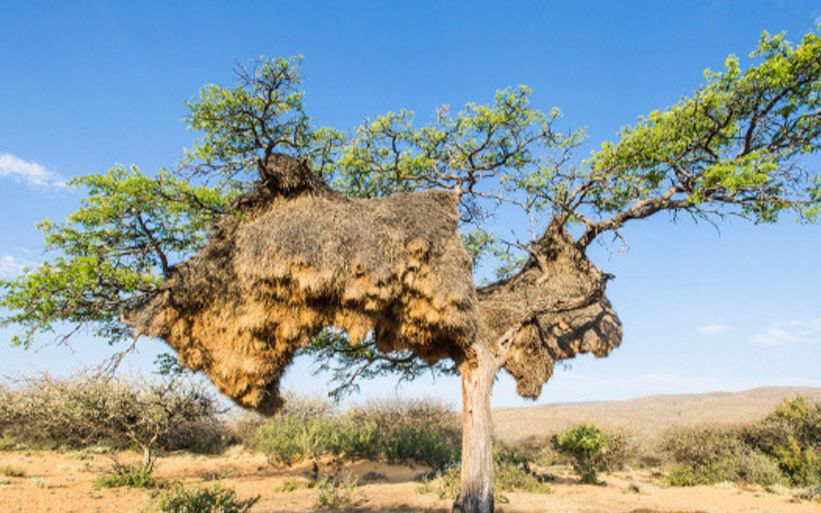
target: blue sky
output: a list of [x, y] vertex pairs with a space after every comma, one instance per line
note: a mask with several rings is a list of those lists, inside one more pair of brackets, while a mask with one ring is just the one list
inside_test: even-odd
[[[821, 13], [817, 1], [746, 1], [586, 2], [178, 2], [3, 2], [0, 11], [0, 274], [7, 276], [43, 258], [40, 237], [32, 225], [46, 217], [60, 219], [76, 206], [80, 195], [61, 186], [69, 176], [106, 171], [113, 163], [136, 164], [147, 171], [174, 164], [193, 137], [179, 120], [185, 113], [183, 102], [207, 82], [230, 83], [232, 64], [262, 55], [277, 56], [304, 55], [306, 106], [318, 123], [349, 129], [365, 117], [407, 106], [426, 121], [439, 105], [491, 100], [494, 90], [523, 82], [534, 88], [533, 103], [540, 108], [561, 107], [564, 128], [587, 127], [593, 145], [610, 138], [639, 115], [670, 104], [699, 85], [704, 67], [720, 68], [728, 53], [744, 56], [755, 46], [761, 30], [787, 31], [794, 41], [813, 28]], [[626, 227], [629, 251], [594, 248], [594, 262], [617, 277], [607, 292], [625, 324], [624, 344], [607, 359], [578, 358], [547, 385], [539, 402], [617, 399], [649, 394], [733, 390], [768, 385], [821, 385], [821, 271], [821, 226], [799, 225], [789, 220], [765, 227], [738, 221], [720, 223], [720, 234], [710, 225], [656, 218]], [[0, 332], [0, 376], [12, 377], [44, 370], [63, 375], [98, 362], [112, 350], [88, 337], [78, 337], [69, 349], [43, 343], [27, 352], [4, 343], [10, 332]], [[390, 378], [363, 385], [362, 395], [437, 395], [458, 404], [459, 386], [454, 380], [421, 380], [396, 391]], [[286, 377], [285, 387], [322, 393], [325, 379], [310, 375], [311, 362], [299, 361]], [[124, 365], [128, 371], [149, 372], [161, 342], [146, 340]], [[495, 391], [494, 405], [521, 405], [510, 379], [502, 376]]]

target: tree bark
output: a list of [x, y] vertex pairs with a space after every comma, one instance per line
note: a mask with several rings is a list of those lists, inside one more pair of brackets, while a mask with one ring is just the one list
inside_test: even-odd
[[461, 377], [463, 401], [463, 423], [461, 477], [461, 491], [454, 504], [453, 511], [463, 513], [494, 513], [494, 469], [492, 451], [492, 434], [491, 401], [492, 387], [498, 367], [490, 351], [477, 345], [472, 356], [461, 363], [459, 368]]

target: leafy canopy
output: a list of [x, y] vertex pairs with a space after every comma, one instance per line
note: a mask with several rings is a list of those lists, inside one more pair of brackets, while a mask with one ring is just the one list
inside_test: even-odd
[[63, 322], [73, 325], [66, 338], [88, 323], [94, 327], [94, 334], [115, 343], [130, 334], [122, 319], [123, 314], [149, 297], [172, 271], [172, 265], [178, 259], [198, 250], [204, 245], [210, 224], [228, 208], [229, 196], [210, 188], [194, 185], [163, 170], [151, 178], [136, 168], [114, 167], [105, 174], [79, 177], [69, 181], [70, 186], [87, 188], [87, 194], [80, 207], [61, 223], [45, 220], [37, 226], [44, 233], [46, 250], [56, 253], [54, 257], [13, 279], [0, 282], [0, 306], [9, 312], [0, 320], [1, 326], [18, 325], [24, 328], [23, 334], [12, 337], [12, 343], [29, 346], [38, 332], [53, 332], [57, 324]]
[[[443, 188], [459, 194], [463, 239], [477, 266], [489, 254], [499, 265], [500, 278], [513, 273], [551, 218], [574, 228], [583, 249], [604, 232], [618, 233], [624, 223], [664, 211], [708, 218], [737, 215], [759, 222], [775, 222], [785, 210], [808, 222], [817, 219], [821, 205], [821, 178], [803, 167], [819, 146], [819, 77], [821, 73], [821, 37], [813, 31], [798, 44], [764, 33], [745, 70], [735, 56], [728, 57], [724, 72], [705, 72], [705, 85], [667, 109], [655, 111], [622, 130], [615, 142], [606, 142], [586, 160], [575, 156], [586, 137], [583, 131], [557, 131], [558, 109], [543, 112], [530, 104], [530, 89], [524, 86], [500, 90], [489, 104], [469, 104], [457, 114], [442, 106], [431, 124], [416, 127], [413, 112], [402, 110], [367, 119], [349, 134], [330, 128], [314, 128], [304, 109], [298, 58], [262, 60], [237, 68], [235, 86], [206, 85], [188, 104], [187, 125], [199, 135], [177, 170], [147, 176], [137, 169], [117, 167], [104, 174], [76, 178], [71, 185], [87, 190], [80, 208], [63, 223], [43, 222], [39, 227], [53, 256], [42, 264], [0, 284], [1, 326], [21, 325], [25, 331], [13, 340], [28, 346], [39, 332], [52, 332], [65, 322], [75, 330], [88, 323], [99, 336], [115, 342], [130, 334], [121, 319], [124, 313], [147, 299], [174, 270], [173, 264], [200, 250], [214, 221], [232, 210], [237, 195], [266, 180], [268, 159], [280, 152], [303, 160], [339, 192], [352, 197], [377, 197], [404, 191]], [[412, 379], [424, 365], [401, 353], [384, 360], [371, 345], [351, 348], [346, 338], [330, 334], [319, 338], [307, 351], [319, 356], [346, 353], [366, 366], [342, 365], [336, 381], [343, 385], [357, 375], [397, 371]], [[514, 226], [513, 234], [491, 229], [493, 212], [501, 206], [519, 211], [526, 234]]]

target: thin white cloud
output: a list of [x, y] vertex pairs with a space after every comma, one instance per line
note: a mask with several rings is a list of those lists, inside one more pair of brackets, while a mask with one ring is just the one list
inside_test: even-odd
[[65, 187], [65, 183], [58, 174], [35, 162], [25, 160], [9, 153], [0, 153], [0, 177], [9, 177], [33, 187], [56, 187], [60, 188]]
[[821, 318], [817, 318], [809, 321], [803, 321], [795, 320], [786, 322], [776, 323], [762, 331], [753, 335], [749, 340], [755, 345], [767, 347], [782, 346], [797, 344], [818, 343], [821, 339]]
[[712, 336], [721, 334], [730, 331], [731, 327], [730, 325], [722, 323], [711, 323], [699, 327], [697, 330], [698, 333], [705, 336]]
[[0, 278], [12, 278], [22, 271], [28, 264], [28, 263], [9, 255], [0, 256]]

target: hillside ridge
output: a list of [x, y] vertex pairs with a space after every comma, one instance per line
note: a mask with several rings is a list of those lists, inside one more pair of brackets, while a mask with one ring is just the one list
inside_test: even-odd
[[682, 394], [660, 394], [622, 400], [543, 404], [524, 407], [496, 408], [493, 412], [496, 438], [505, 442], [512, 443], [525, 439], [545, 436], [580, 422], [592, 422], [603, 427], [627, 429], [642, 437], [656, 438], [671, 427], [704, 424], [731, 425], [754, 421], [766, 415], [783, 400], [801, 394], [814, 401], [821, 401], [821, 387], [789, 386], [766, 386], [734, 392], [717, 392]]

